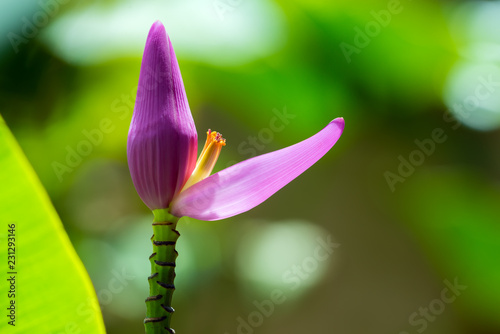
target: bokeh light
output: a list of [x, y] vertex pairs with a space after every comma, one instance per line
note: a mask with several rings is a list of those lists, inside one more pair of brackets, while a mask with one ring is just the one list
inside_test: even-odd
[[450, 16], [450, 29], [459, 47], [459, 51], [463, 59], [456, 63], [449, 75], [444, 94], [444, 99], [451, 112], [464, 124], [478, 130], [491, 130], [500, 127], [500, 65], [500, 24], [497, 18], [500, 14], [500, 2], [466, 2], [452, 9]]
[[[240, 245], [238, 253], [238, 263], [240, 279], [247, 282], [244, 286], [259, 293], [267, 294], [275, 288], [283, 289], [291, 296], [301, 293], [306, 293], [308, 289], [318, 283], [335, 260], [330, 258], [334, 254], [324, 247], [328, 245], [328, 240], [333, 243], [332, 236], [322, 229], [308, 222], [289, 220], [267, 224], [255, 222], [255, 229], [246, 234]], [[331, 247], [332, 251], [339, 247], [339, 243]]]

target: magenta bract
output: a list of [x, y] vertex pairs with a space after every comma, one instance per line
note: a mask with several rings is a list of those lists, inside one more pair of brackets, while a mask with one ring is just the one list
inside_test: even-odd
[[[310, 167], [332, 148], [340, 137], [344, 129], [344, 118], [336, 118], [315, 135], [299, 143], [283, 149], [246, 160], [208, 177], [225, 141], [217, 132], [208, 132], [207, 143], [197, 164], [197, 134], [186, 96], [178, 64], [169, 38], [161, 22], [155, 22], [149, 32], [142, 62], [136, 103], [129, 133], [127, 150], [129, 167], [134, 184], [140, 197], [150, 209], [169, 209], [172, 214], [178, 217], [187, 216], [203, 220], [217, 220], [233, 216], [251, 209], [264, 201]], [[189, 184], [184, 186], [189, 178]]]

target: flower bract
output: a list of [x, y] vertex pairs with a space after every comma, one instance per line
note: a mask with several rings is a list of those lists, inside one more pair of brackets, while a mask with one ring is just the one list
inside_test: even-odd
[[249, 210], [261, 203], [310, 167], [332, 148], [342, 134], [344, 127], [344, 118], [336, 118], [314, 135], [294, 145], [243, 161], [214, 174], [210, 175], [226, 141], [219, 132], [209, 130], [204, 148], [197, 160], [197, 133], [187, 99], [178, 63], [170, 40], [162, 24], [158, 21], [153, 24], [148, 35], [142, 62], [135, 108], [130, 127], [127, 146], [127, 157], [133, 182], [140, 197], [151, 210], [162, 209], [169, 209], [174, 216], [180, 217], [185, 216], [208, 221], [227, 218]]

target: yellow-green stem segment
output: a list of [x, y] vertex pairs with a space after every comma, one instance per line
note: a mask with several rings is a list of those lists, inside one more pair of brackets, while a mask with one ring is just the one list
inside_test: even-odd
[[179, 218], [174, 216], [169, 213], [168, 209], [153, 210], [154, 217], [152, 242], [153, 246], [153, 253], [150, 257], [151, 267], [151, 275], [148, 279], [150, 289], [149, 296], [146, 300], [147, 312], [144, 322], [145, 326], [145, 330], [147, 334], [171, 334], [176, 332], [170, 326], [171, 318], [174, 311], [171, 305], [172, 297], [175, 288], [174, 284], [175, 274], [175, 262], [178, 255], [175, 246], [180, 233], [175, 229]]

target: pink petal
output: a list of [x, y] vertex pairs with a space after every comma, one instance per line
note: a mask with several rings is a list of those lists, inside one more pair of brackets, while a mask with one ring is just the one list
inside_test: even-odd
[[337, 118], [331, 122], [323, 129], [313, 136], [301, 142], [283, 149], [246, 160], [219, 172], [195, 184], [175, 197], [171, 206], [171, 213], [178, 217], [185, 216], [208, 221], [223, 219], [245, 212], [260, 204], [310, 167], [332, 148], [342, 134], [344, 127], [344, 118]]
[[147, 39], [142, 61], [135, 107], [129, 131], [127, 147], [128, 164], [133, 182], [138, 193], [145, 204], [151, 209], [167, 208], [174, 197], [182, 188], [194, 169], [197, 153], [197, 136], [194, 123], [188, 103], [178, 63], [171, 42], [161, 22], [157, 21], [151, 27]]

